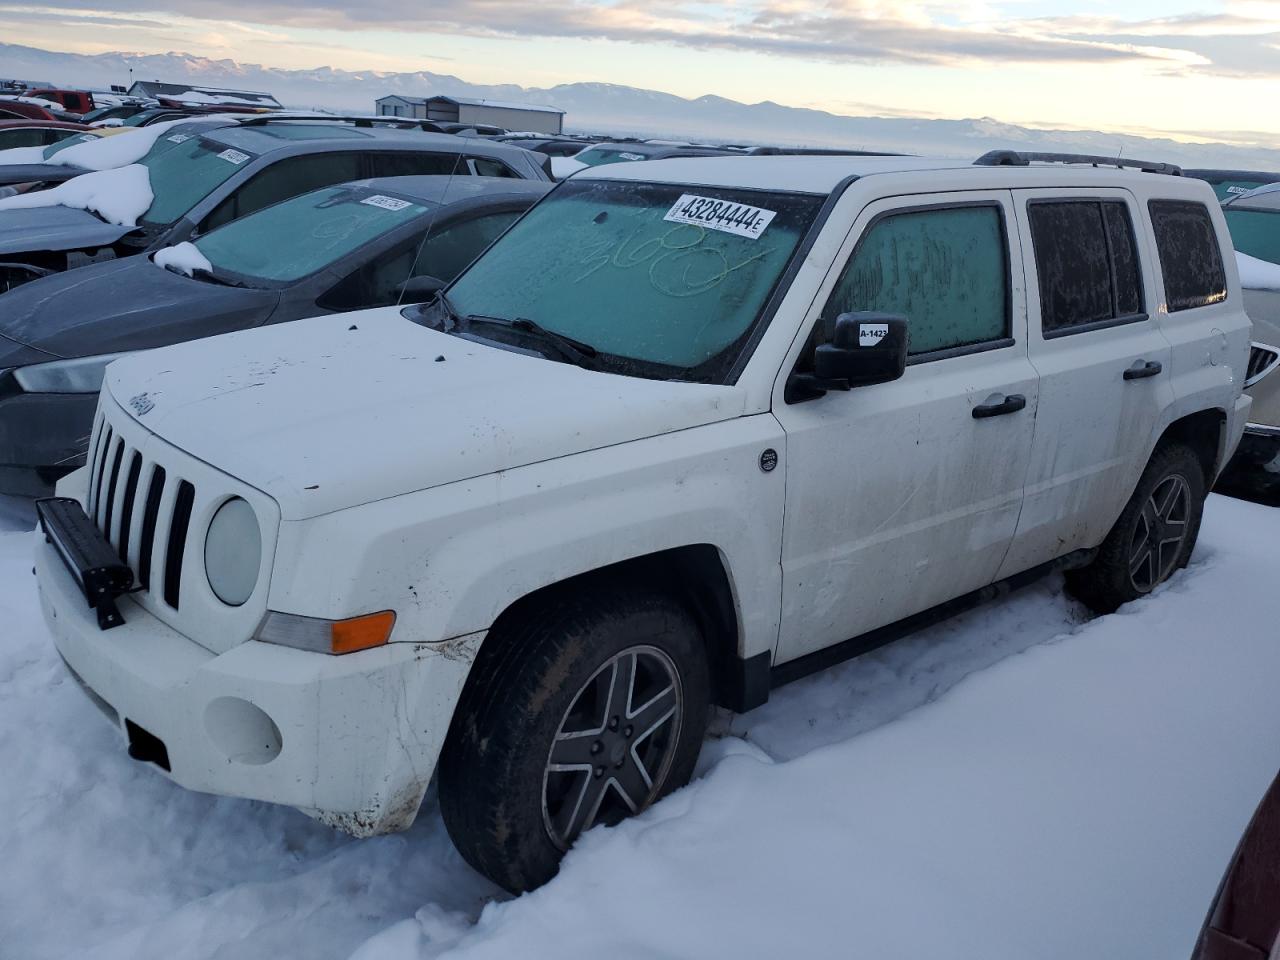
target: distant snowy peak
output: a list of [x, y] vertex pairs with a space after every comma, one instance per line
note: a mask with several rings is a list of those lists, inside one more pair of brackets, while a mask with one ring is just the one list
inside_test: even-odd
[[288, 106], [371, 112], [375, 99], [390, 94], [420, 96], [441, 94], [547, 105], [566, 110], [566, 129], [682, 139], [834, 147], [971, 158], [995, 148], [1150, 157], [1190, 166], [1280, 170], [1280, 150], [1237, 144], [1192, 143], [1114, 133], [1033, 128], [1011, 124], [981, 114], [982, 103], [973, 104], [977, 118], [953, 120], [889, 116], [845, 116], [818, 109], [790, 107], [768, 100], [750, 105], [709, 92], [692, 99], [654, 90], [601, 82], [564, 83], [549, 88], [474, 84], [453, 75], [423, 70], [407, 72], [349, 71], [323, 66], [305, 70], [289, 70], [183, 53], [151, 54], [111, 53], [84, 55], [54, 52], [0, 43], [0, 76], [46, 76], [69, 84], [101, 87], [140, 78], [268, 91]]

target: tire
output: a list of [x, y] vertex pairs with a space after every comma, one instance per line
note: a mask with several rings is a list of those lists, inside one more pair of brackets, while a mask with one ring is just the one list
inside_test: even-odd
[[703, 740], [710, 707], [710, 680], [704, 639], [691, 612], [664, 595], [606, 592], [555, 597], [497, 627], [487, 638], [459, 702], [439, 764], [439, 804], [452, 841], [470, 865], [513, 894], [535, 888], [555, 876], [561, 858], [581, 831], [597, 823], [614, 823], [689, 782]]
[[[1093, 560], [1086, 567], [1066, 573], [1068, 590], [1099, 615], [1113, 612], [1122, 604], [1142, 597], [1187, 564], [1198, 537], [1207, 487], [1202, 464], [1187, 446], [1175, 442], [1158, 448], [1146, 467], [1131, 498]], [[1151, 548], [1158, 541], [1158, 549]]]

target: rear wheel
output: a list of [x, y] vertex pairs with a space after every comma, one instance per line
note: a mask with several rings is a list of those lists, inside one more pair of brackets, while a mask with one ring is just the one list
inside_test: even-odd
[[598, 824], [615, 825], [689, 780], [702, 742], [709, 709], [709, 677], [702, 635], [687, 609], [659, 594], [555, 598], [498, 628], [488, 638], [458, 706], [440, 764], [440, 805], [455, 845], [470, 864], [512, 893], [534, 888], [554, 876], [560, 859], [582, 832]]
[[1196, 455], [1186, 445], [1170, 444], [1156, 450], [1126, 507], [1090, 565], [1067, 574], [1067, 585], [1073, 593], [1097, 613], [1110, 613], [1124, 603], [1146, 595], [1187, 563], [1198, 537], [1206, 491], [1204, 471]]

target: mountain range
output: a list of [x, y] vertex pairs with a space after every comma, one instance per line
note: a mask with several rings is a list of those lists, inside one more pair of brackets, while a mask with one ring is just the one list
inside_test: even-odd
[[0, 77], [41, 79], [68, 86], [105, 87], [137, 80], [157, 80], [267, 91], [289, 106], [372, 113], [375, 98], [394, 93], [414, 96], [449, 95], [553, 105], [566, 111], [565, 130], [730, 142], [834, 147], [958, 157], [976, 156], [991, 149], [1086, 153], [1168, 161], [1187, 166], [1280, 169], [1280, 150], [1225, 133], [1222, 142], [1194, 142], [1102, 131], [1049, 129], [1005, 123], [986, 117], [951, 119], [843, 115], [767, 101], [750, 104], [712, 95], [689, 99], [654, 90], [596, 82], [568, 83], [546, 88], [471, 83], [456, 76], [426, 72], [347, 71], [325, 67], [308, 70], [283, 69], [180, 53], [153, 54], [109, 53], [89, 55], [48, 51], [0, 42]]

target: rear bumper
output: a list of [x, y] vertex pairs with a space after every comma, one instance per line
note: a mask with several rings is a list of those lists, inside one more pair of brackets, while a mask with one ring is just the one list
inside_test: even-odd
[[479, 634], [436, 645], [400, 643], [344, 656], [329, 656], [251, 641], [216, 656], [158, 620], [126, 596], [119, 601], [126, 623], [104, 632], [55, 550], [40, 537], [36, 548], [36, 569], [43, 612], [60, 655], [130, 744], [132, 756], [151, 761], [176, 783], [193, 790], [291, 805], [357, 837], [404, 829], [412, 823], [433, 772], [458, 697], [483, 635]]

